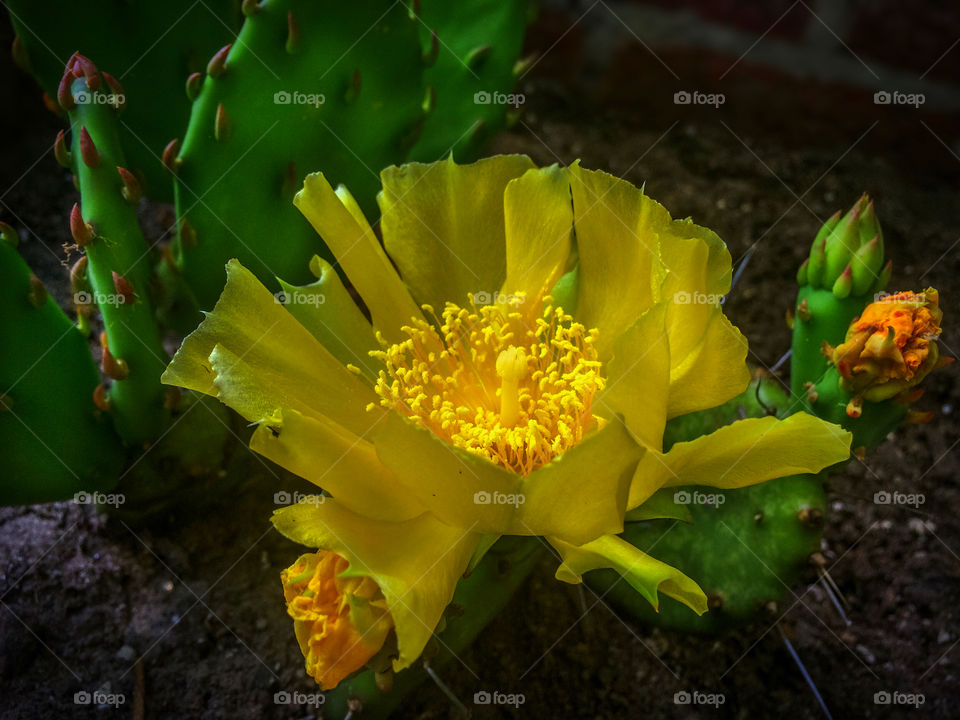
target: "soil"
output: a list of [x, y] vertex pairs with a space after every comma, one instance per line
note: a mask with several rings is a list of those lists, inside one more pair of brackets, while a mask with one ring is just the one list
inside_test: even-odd
[[[725, 637], [699, 637], [658, 631], [619, 618], [589, 591], [554, 581], [555, 560], [546, 556], [507, 609], [465, 655], [439, 672], [454, 694], [470, 705], [477, 690], [523, 693], [522, 708], [476, 707], [477, 717], [821, 717], [825, 716], [784, 641], [788, 637], [833, 717], [903, 717], [914, 708], [874, 703], [877, 692], [921, 694], [918, 716], [956, 718], [960, 648], [960, 493], [957, 488], [957, 372], [948, 369], [929, 378], [919, 408], [937, 413], [932, 424], [901, 428], [876, 452], [832, 478], [823, 550], [830, 574], [848, 605], [842, 618], [818, 580], [793, 588], [773, 614]], [[306, 489], [263, 463], [249, 462], [249, 477], [220, 504], [198, 512], [180, 509], [147, 528], [71, 503], [0, 509], [0, 717], [276, 718], [310, 716], [310, 709], [273, 704], [273, 693], [284, 689], [313, 693], [283, 607], [277, 574], [300, 550], [271, 530], [268, 521], [277, 488]], [[938, 287], [946, 310], [944, 346], [957, 348], [960, 205], [955, 202], [960, 163], [942, 162], [934, 174], [917, 167], [919, 152], [946, 154], [917, 124], [898, 147], [854, 143], [860, 133], [792, 144], [776, 133], [734, 132], [713, 117], [678, 117], [675, 122], [651, 122], [635, 111], [589, 108], [564, 86], [536, 77], [526, 85], [526, 113], [515, 127], [496, 140], [493, 151], [529, 153], [539, 164], [576, 159], [642, 184], [677, 217], [690, 216], [723, 236], [736, 262], [756, 248], [725, 310], [751, 341], [751, 361], [771, 367], [790, 345], [783, 314], [793, 301], [794, 273], [821, 221], [867, 190], [876, 198], [897, 288]], [[22, 252], [51, 290], [64, 287], [68, 211], [77, 198], [69, 179], [47, 152], [60, 123], [35, 108], [24, 108], [15, 146], [8, 147], [0, 217], [23, 231]], [[397, 718], [456, 718], [456, 708], [429, 682], [404, 701]], [[924, 494], [926, 501], [918, 510], [874, 504], [872, 495], [882, 489]], [[74, 704], [74, 693], [99, 689], [125, 697], [118, 709]], [[676, 705], [675, 692], [722, 693], [721, 705]], [[165, 207], [147, 211], [158, 235]], [[34, 97], [28, 83], [18, 80], [20, 97]]]

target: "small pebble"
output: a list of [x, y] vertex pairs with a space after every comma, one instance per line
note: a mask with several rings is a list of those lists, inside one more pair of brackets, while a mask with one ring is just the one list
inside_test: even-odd
[[876, 658], [874, 654], [867, 648], [861, 644], [856, 645], [856, 649], [868, 664], [873, 664], [876, 662]]
[[116, 658], [125, 662], [132, 662], [136, 657], [136, 652], [132, 646], [124, 645], [119, 649], [115, 655]]
[[162, 589], [167, 592], [171, 592], [174, 588], [174, 586], [173, 582], [168, 580], [169, 581], [165, 581], [162, 585]]
[[261, 618], [256, 621], [255, 626], [257, 630], [263, 630], [267, 628], [268, 624], [267, 619]]
[[945, 630], [941, 630], [938, 634], [937, 639], [938, 644], [944, 644], [950, 641], [953, 636], [949, 632]]

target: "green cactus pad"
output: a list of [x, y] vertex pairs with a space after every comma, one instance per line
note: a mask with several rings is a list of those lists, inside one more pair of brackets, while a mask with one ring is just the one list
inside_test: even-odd
[[108, 491], [115, 484], [124, 453], [108, 419], [96, 408], [92, 395], [100, 380], [85, 337], [47, 294], [12, 245], [0, 240], [0, 340], [0, 445], [3, 449], [3, 480], [0, 484], [0, 504], [26, 504], [67, 499], [80, 491]]

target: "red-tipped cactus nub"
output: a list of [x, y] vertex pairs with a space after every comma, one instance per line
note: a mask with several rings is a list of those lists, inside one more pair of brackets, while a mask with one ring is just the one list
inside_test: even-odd
[[58, 164], [67, 169], [72, 169], [73, 165], [73, 160], [72, 155], [67, 147], [65, 137], [64, 131], [60, 130], [55, 141], [54, 148], [54, 154]]
[[83, 219], [80, 209], [79, 204], [75, 203], [70, 214], [70, 224], [71, 234], [76, 244], [81, 247], [85, 247], [93, 241], [95, 234], [92, 225]]
[[227, 44], [215, 53], [209, 62], [206, 70], [208, 75], [214, 79], [219, 78], [225, 72], [227, 64], [227, 56], [231, 48], [231, 44]]
[[132, 205], [136, 205], [142, 197], [142, 190], [140, 182], [134, 174], [125, 168], [118, 166], [117, 171], [123, 183], [121, 193], [125, 201]]
[[177, 174], [182, 161], [178, 156], [181, 144], [179, 139], [173, 138], [165, 147], [162, 153], [162, 164], [171, 172]]
[[203, 81], [203, 75], [199, 72], [194, 72], [188, 76], [185, 87], [188, 99], [192, 102], [198, 97], [202, 87]]
[[293, 15], [292, 11], [288, 11], [287, 18], [288, 29], [285, 49], [288, 54], [294, 54], [299, 50], [301, 35], [300, 27]]
[[80, 145], [81, 157], [85, 165], [92, 169], [97, 168], [99, 164], [99, 154], [95, 145], [85, 126], [81, 126], [80, 131]]

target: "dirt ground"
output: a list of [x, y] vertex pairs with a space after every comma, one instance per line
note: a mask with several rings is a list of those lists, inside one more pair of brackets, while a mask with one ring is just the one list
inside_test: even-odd
[[[819, 584], [796, 586], [773, 615], [726, 637], [690, 637], [638, 626], [617, 617], [590, 593], [553, 580], [554, 561], [546, 557], [503, 614], [462, 658], [439, 672], [455, 694], [470, 705], [474, 693], [484, 689], [525, 695], [520, 711], [480, 707], [477, 717], [823, 717], [823, 712], [786, 647], [780, 630], [789, 637], [833, 717], [957, 717], [960, 651], [960, 495], [957, 488], [957, 373], [951, 369], [931, 377], [919, 408], [937, 413], [932, 424], [901, 429], [879, 450], [832, 479], [823, 551], [829, 571], [849, 605], [845, 623]], [[247, 479], [222, 505], [197, 513], [175, 510], [164, 523], [145, 529], [71, 503], [0, 509], [0, 718], [135, 717], [134, 697], [142, 697], [146, 718], [277, 718], [310, 716], [310, 709], [273, 704], [277, 690], [312, 692], [283, 607], [277, 574], [300, 550], [271, 530], [268, 521], [278, 483], [270, 468], [251, 460]], [[960, 167], [942, 148], [927, 152], [943, 156], [935, 171], [925, 172], [911, 146], [855, 144], [856, 135], [798, 147], [765, 134], [753, 138], [702, 115], [654, 124], [628, 112], [588, 112], [547, 80], [529, 85], [526, 115], [493, 149], [528, 153], [541, 164], [576, 159], [641, 183], [677, 217], [691, 216], [725, 238], [736, 261], [753, 245], [757, 248], [726, 309], [750, 340], [752, 362], [771, 366], [790, 345], [783, 312], [792, 304], [795, 270], [821, 221], [868, 190], [876, 199], [898, 288], [938, 287], [945, 310], [944, 346], [960, 349], [957, 339], [960, 206], [955, 200]], [[39, 234], [23, 238], [22, 251], [51, 289], [66, 277], [58, 263], [75, 194], [68, 178], [48, 153], [1, 199], [0, 218]], [[25, 123], [8, 168], [25, 169], [52, 144], [58, 121], [38, 114]], [[428, 683], [403, 702], [397, 718], [455, 718], [454, 708], [438, 688]], [[927, 502], [917, 510], [873, 504], [873, 493], [882, 489], [922, 493]], [[75, 705], [73, 694], [105, 686], [104, 691], [125, 695], [119, 709]], [[881, 691], [923, 694], [919, 709], [875, 704], [874, 694]], [[676, 705], [678, 691], [724, 694], [720, 707]]]

